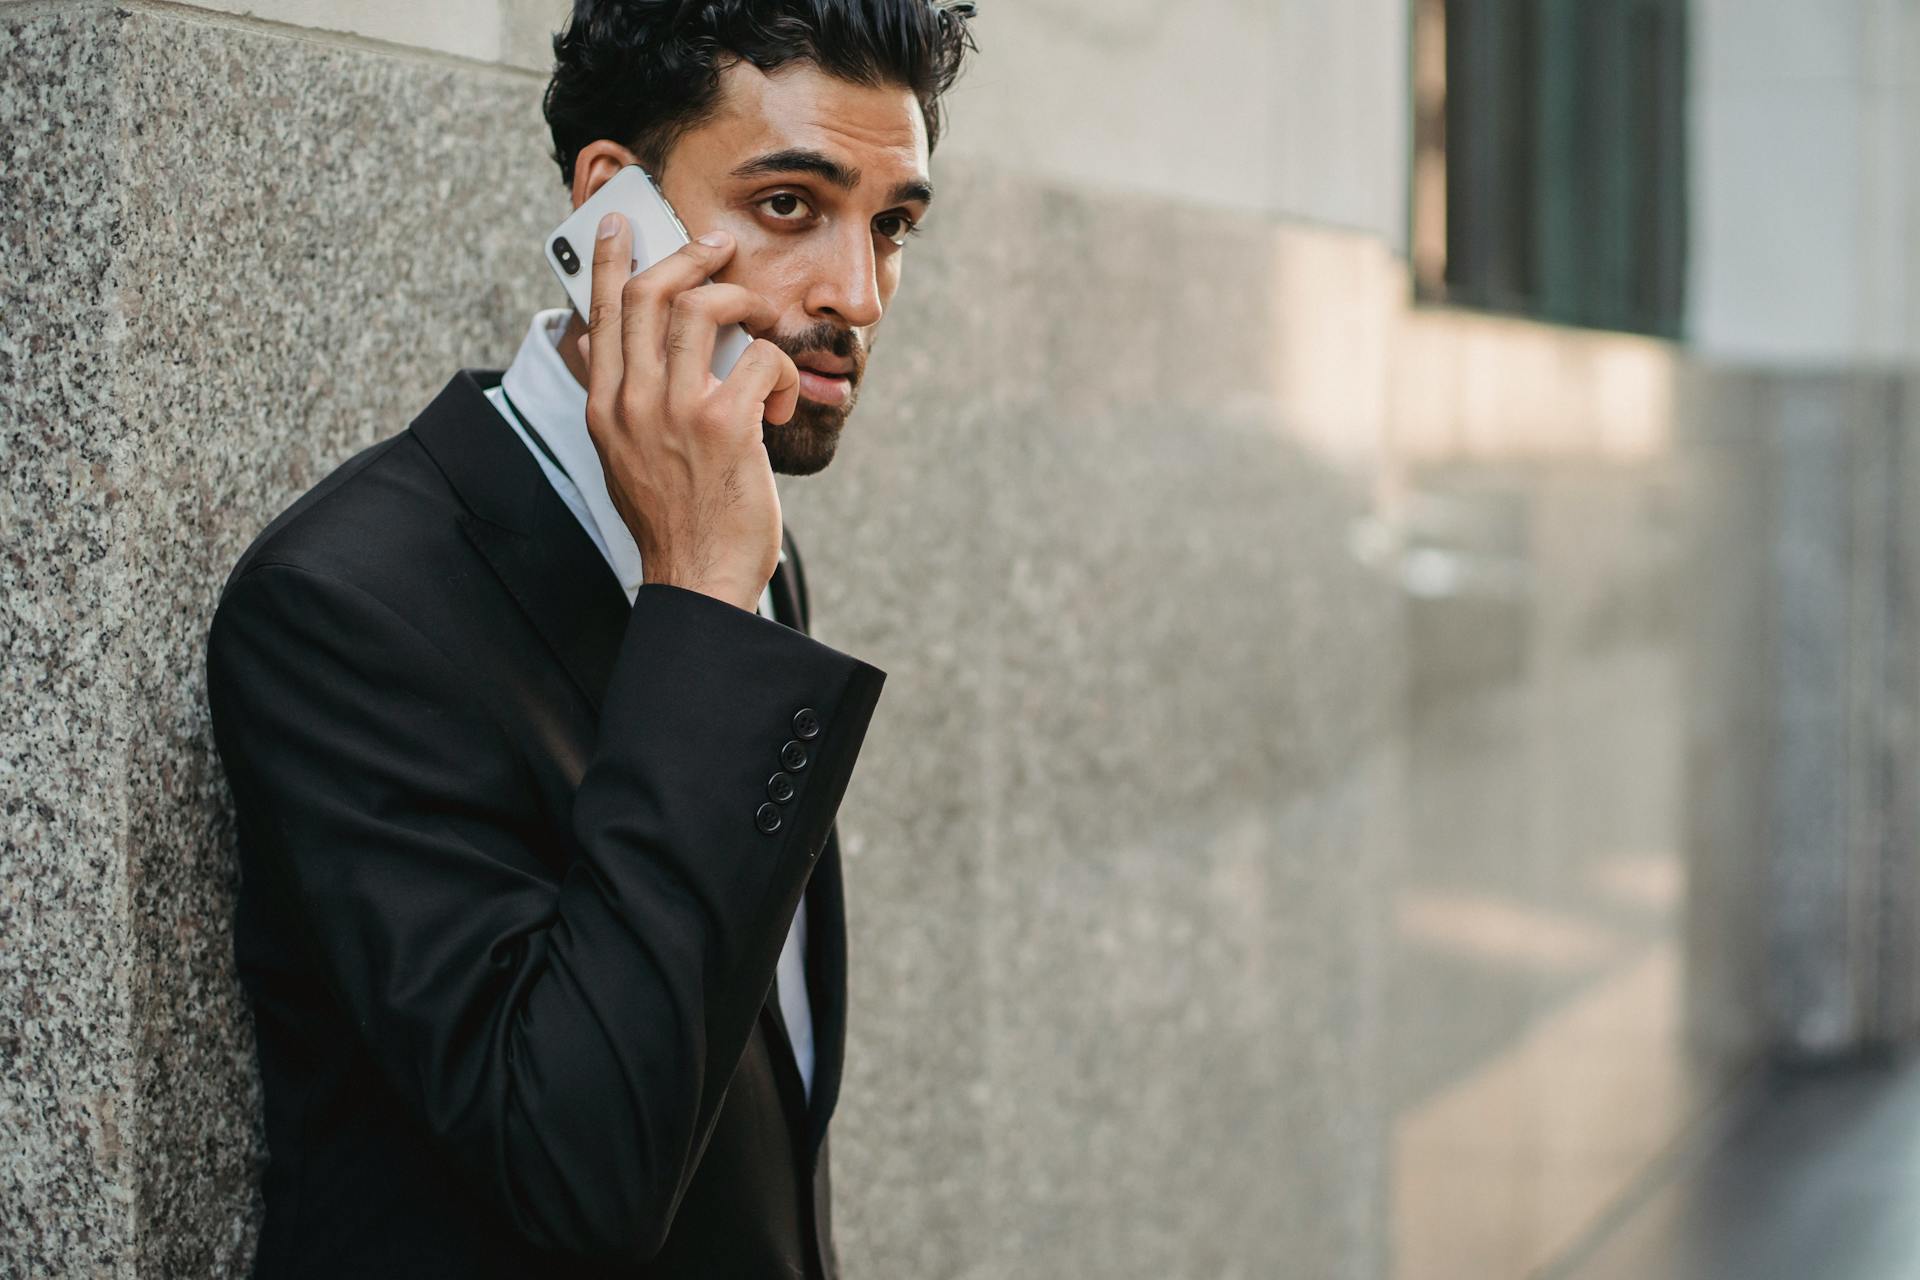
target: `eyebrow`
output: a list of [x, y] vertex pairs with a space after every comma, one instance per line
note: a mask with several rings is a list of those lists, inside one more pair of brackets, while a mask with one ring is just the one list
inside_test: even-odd
[[[793, 148], [765, 154], [743, 163], [731, 170], [734, 178], [748, 178], [797, 173], [812, 174], [848, 192], [860, 185], [861, 170], [846, 165], [818, 151], [802, 148]], [[892, 202], [931, 204], [934, 192], [930, 182], [923, 177], [897, 184], [888, 195]]]

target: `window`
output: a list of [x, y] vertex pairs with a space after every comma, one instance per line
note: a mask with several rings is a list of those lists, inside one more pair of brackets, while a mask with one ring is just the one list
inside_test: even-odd
[[1467, 305], [1569, 324], [1679, 336], [1685, 263], [1685, 0], [1414, 0], [1415, 139], [1412, 240], [1416, 290], [1422, 300]]

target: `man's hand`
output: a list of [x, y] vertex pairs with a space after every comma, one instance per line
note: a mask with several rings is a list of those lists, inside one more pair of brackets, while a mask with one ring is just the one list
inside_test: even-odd
[[756, 339], [722, 382], [710, 370], [719, 326], [735, 322], [766, 332], [778, 322], [774, 307], [764, 297], [739, 286], [706, 282], [733, 255], [733, 241], [722, 233], [705, 236], [630, 279], [632, 231], [623, 215], [610, 214], [601, 223], [595, 249], [588, 334], [582, 343], [589, 364], [587, 426], [602, 463], [610, 498], [639, 546], [645, 582], [675, 585], [713, 596], [752, 612], [776, 566], [781, 540], [781, 511], [761, 422], [785, 423], [797, 408], [799, 378], [791, 357], [770, 341]]

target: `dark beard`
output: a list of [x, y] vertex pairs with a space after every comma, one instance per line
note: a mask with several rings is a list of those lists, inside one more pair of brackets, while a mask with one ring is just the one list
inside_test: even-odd
[[833, 459], [845, 419], [852, 406], [829, 407], [801, 399], [791, 420], [783, 424], [763, 423], [763, 436], [772, 469], [776, 473], [801, 476], [814, 474], [824, 469]]
[[802, 476], [818, 473], [832, 461], [839, 441], [841, 430], [857, 399], [866, 360], [865, 348], [854, 332], [824, 322], [791, 338], [777, 335], [768, 338], [797, 360], [804, 353], [820, 351], [851, 360], [850, 398], [844, 406], [827, 406], [801, 398], [792, 417], [784, 424], [763, 423], [763, 438], [774, 473]]

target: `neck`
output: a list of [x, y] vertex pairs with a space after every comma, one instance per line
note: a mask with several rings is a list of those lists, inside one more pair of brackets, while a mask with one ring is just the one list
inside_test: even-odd
[[588, 382], [588, 369], [586, 360], [579, 351], [579, 339], [588, 332], [586, 326], [577, 313], [570, 313], [567, 326], [558, 346], [560, 358], [576, 381], [584, 388]]

